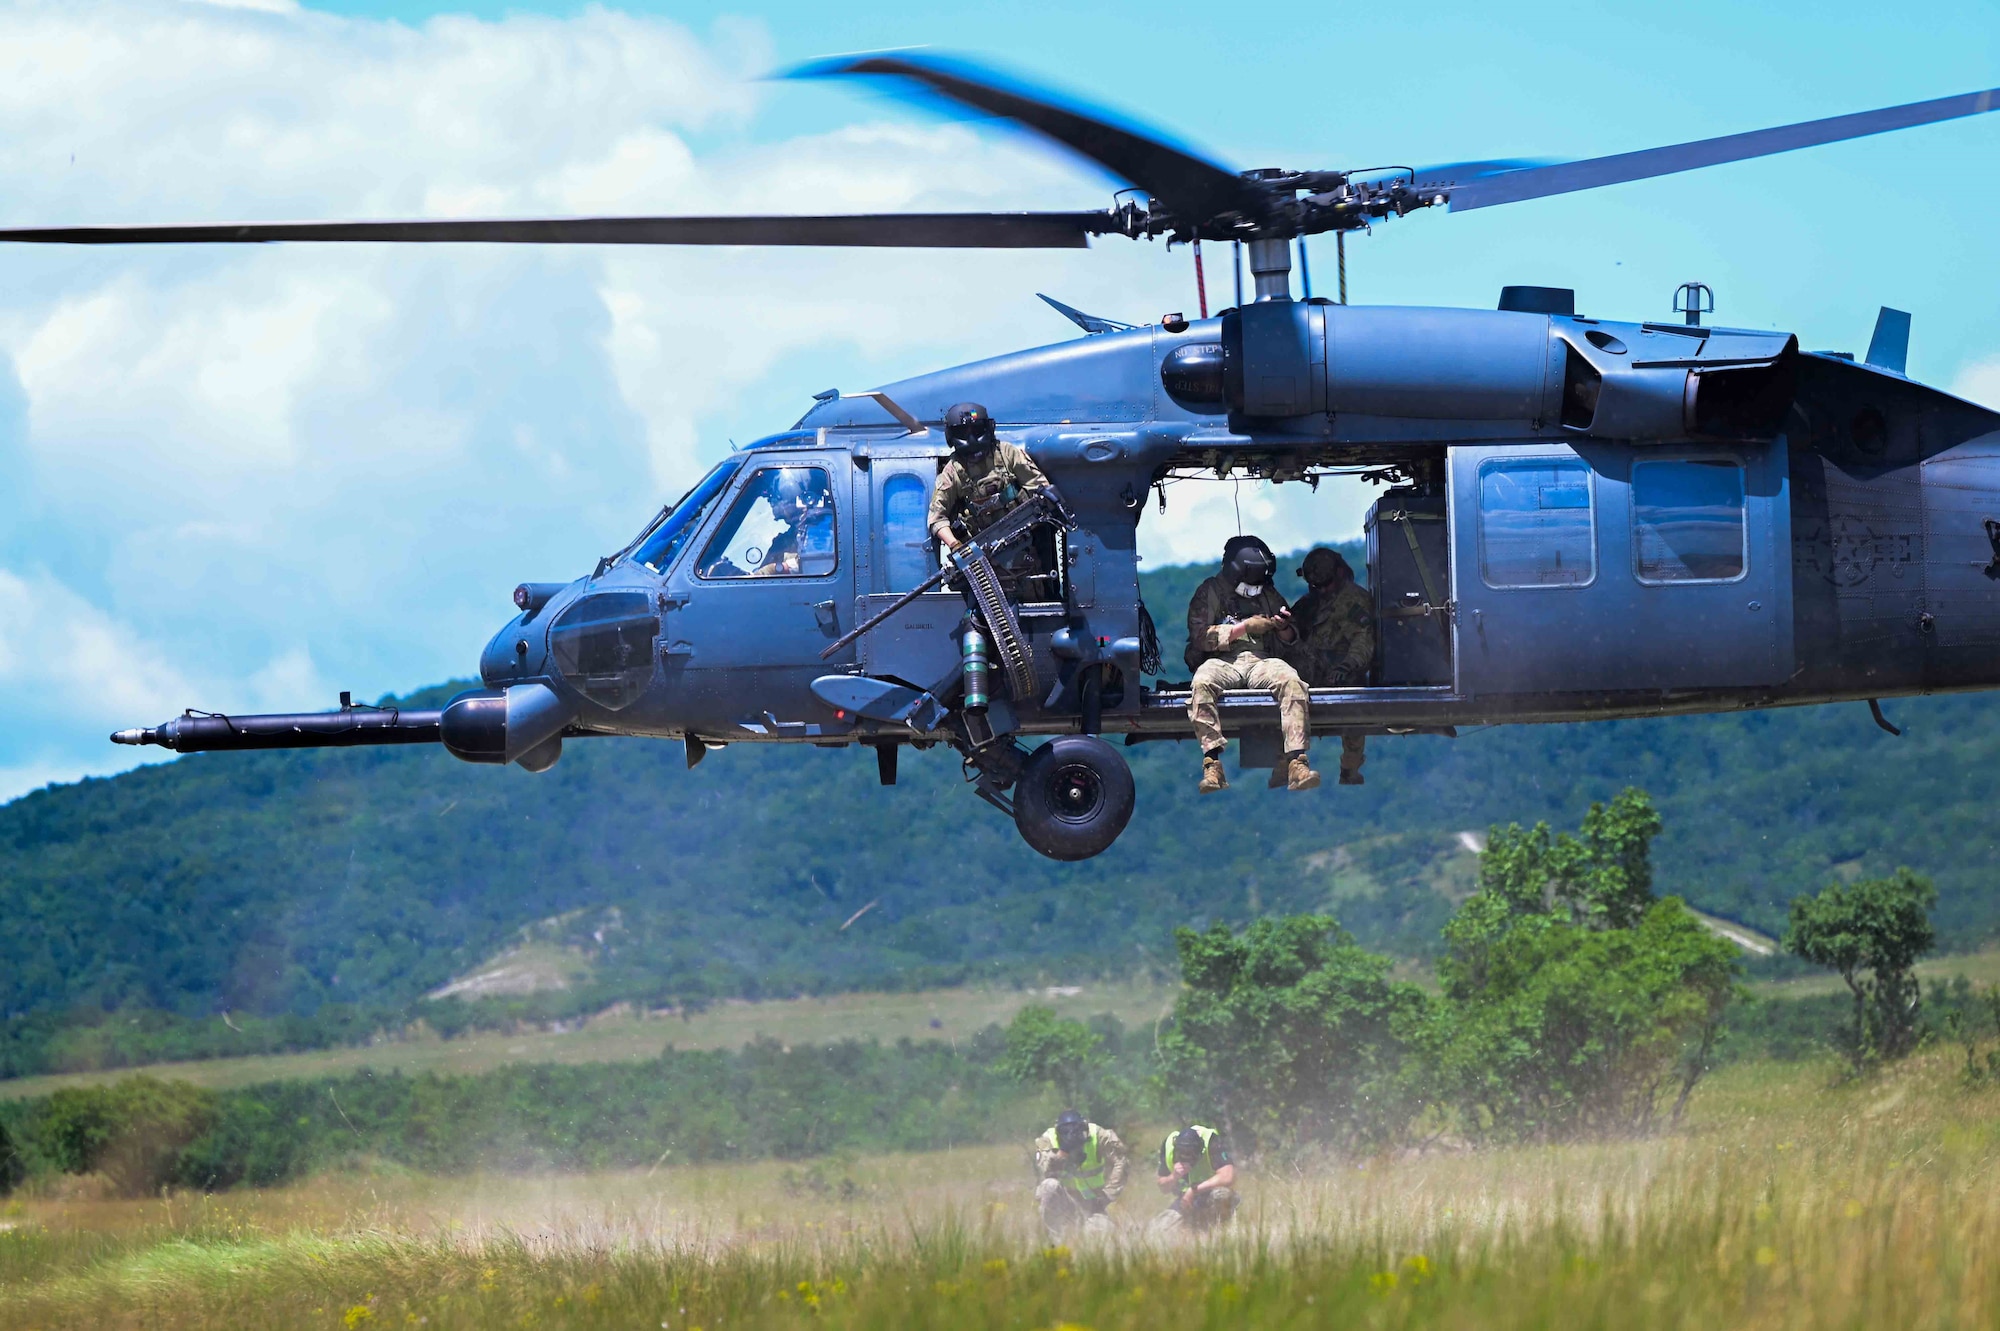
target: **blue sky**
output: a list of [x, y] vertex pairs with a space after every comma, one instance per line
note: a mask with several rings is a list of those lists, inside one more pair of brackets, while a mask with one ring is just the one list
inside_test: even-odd
[[[1032, 292], [1129, 320], [1194, 306], [1186, 253], [1119, 243], [1081, 254], [937, 255], [316, 250], [0, 252], [0, 796], [130, 762], [103, 734], [195, 706], [300, 708], [467, 674], [517, 580], [569, 577], [624, 539], [727, 444], [787, 425], [820, 387], [857, 388], [1069, 333]], [[1240, 24], [1215, 5], [694, 4], [197, 3], [73, 0], [0, 7], [0, 216], [13, 223], [476, 213], [1096, 207], [1108, 190], [1097, 175], [978, 123], [942, 118], [860, 90], [757, 76], [824, 52], [926, 44], [975, 54], [1160, 124], [1237, 166], [1339, 167], [1504, 156], [1590, 156], [2000, 85], [2000, 24], [1991, 5], [1266, 5]], [[1353, 300], [1487, 306], [1510, 281], [1575, 286], [1586, 313], [1661, 317], [1678, 282], [1708, 281], [1724, 322], [1797, 331], [1808, 346], [1861, 349], [1878, 304], [1913, 311], [1912, 374], [2000, 405], [2000, 114], [1654, 182], [1453, 216], [1417, 214], [1350, 243]], [[1245, 514], [1282, 544], [1354, 531], [1360, 499], [1245, 494]], [[1151, 558], [1205, 556], [1226, 506], [1218, 497], [1150, 526]], [[1331, 244], [1316, 241], [1321, 290], [1331, 278]]]

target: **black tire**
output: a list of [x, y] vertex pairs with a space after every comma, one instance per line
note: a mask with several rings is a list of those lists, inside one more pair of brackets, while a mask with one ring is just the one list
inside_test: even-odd
[[1024, 840], [1039, 853], [1062, 862], [1092, 858], [1110, 846], [1125, 828], [1135, 808], [1136, 794], [1132, 774], [1121, 754], [1107, 742], [1092, 735], [1062, 735], [1032, 752], [1024, 764], [1013, 794], [1016, 826]]

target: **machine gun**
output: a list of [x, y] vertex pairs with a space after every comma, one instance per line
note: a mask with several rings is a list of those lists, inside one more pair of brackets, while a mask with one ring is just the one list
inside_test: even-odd
[[923, 582], [831, 644], [820, 655], [827, 660], [925, 594], [956, 576], [970, 594], [994, 639], [1016, 698], [1032, 698], [1036, 692], [1032, 662], [1011, 605], [1001, 588], [993, 557], [1027, 536], [1037, 524], [1050, 523], [1067, 532], [1076, 528], [1076, 520], [1052, 489], [1032, 493], [978, 535], [948, 553], [946, 563]]

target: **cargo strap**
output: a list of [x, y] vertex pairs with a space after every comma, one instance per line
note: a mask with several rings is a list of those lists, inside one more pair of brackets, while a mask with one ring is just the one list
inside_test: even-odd
[[1382, 520], [1400, 524], [1419, 574], [1424, 590], [1427, 612], [1443, 611], [1446, 604], [1445, 599], [1439, 595], [1436, 583], [1415, 531], [1415, 521], [1444, 521], [1442, 515], [1414, 514], [1401, 509], [1382, 515]]

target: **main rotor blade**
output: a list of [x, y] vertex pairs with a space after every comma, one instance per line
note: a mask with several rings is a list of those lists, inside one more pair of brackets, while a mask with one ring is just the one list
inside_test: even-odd
[[0, 229], [0, 242], [98, 245], [206, 243], [333, 242], [802, 246], [949, 248], [1082, 248], [1090, 235], [1113, 229], [1106, 212], [1046, 213], [880, 214], [876, 215], [455, 219], [344, 222], [340, 221], [19, 228]]
[[1491, 206], [1660, 176], [1983, 113], [2000, 108], [2000, 89], [1995, 89], [1652, 149], [1497, 174], [1448, 190], [1451, 211]]
[[1064, 104], [1044, 90], [1030, 88], [962, 59], [896, 53], [826, 58], [792, 69], [791, 77], [887, 76], [911, 81], [930, 92], [985, 113], [1010, 120], [1094, 162], [1147, 193], [1159, 209], [1194, 223], [1232, 212], [1258, 214], [1268, 200], [1268, 193], [1229, 169], [1167, 142], [1155, 131], [1134, 124], [1118, 125], [1107, 111]]

